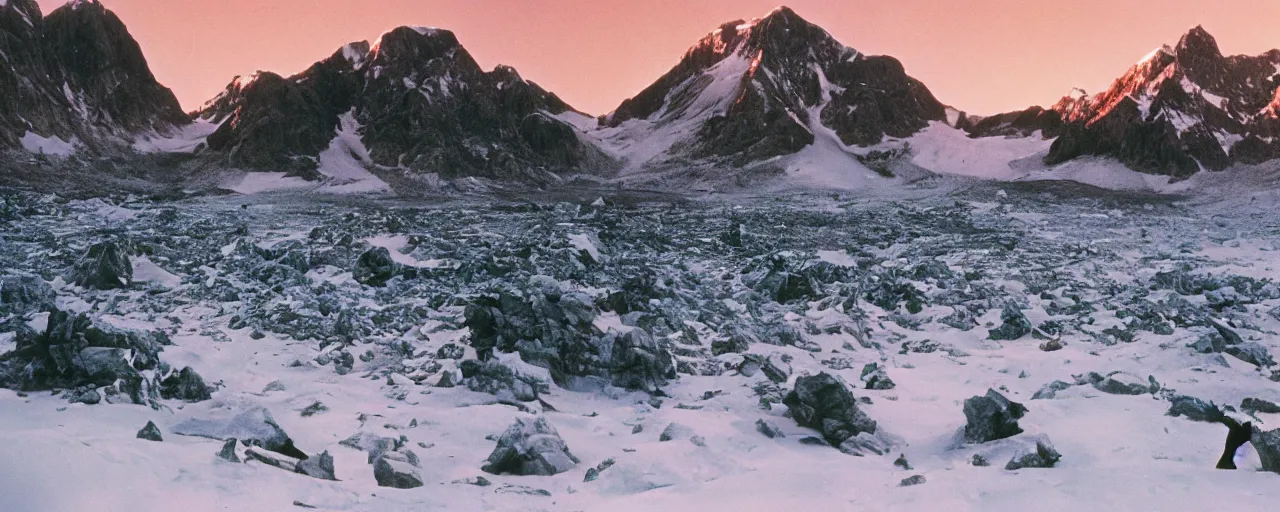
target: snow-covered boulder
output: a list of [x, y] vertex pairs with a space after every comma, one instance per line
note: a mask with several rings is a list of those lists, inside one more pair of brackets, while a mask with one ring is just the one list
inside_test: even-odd
[[1026, 414], [1027, 408], [1021, 404], [1012, 401], [990, 388], [985, 396], [974, 396], [964, 401], [964, 413], [967, 421], [964, 430], [964, 440], [969, 443], [982, 443], [1011, 437], [1023, 432], [1016, 421]]
[[877, 423], [858, 408], [857, 401], [844, 382], [836, 377], [824, 372], [814, 376], [799, 377], [796, 381], [794, 390], [784, 397], [783, 402], [789, 409], [794, 420], [801, 426], [818, 430], [826, 441], [834, 446], [838, 446], [846, 440], [864, 432], [875, 434], [877, 427]]
[[494, 474], [537, 475], [550, 476], [572, 469], [579, 461], [570, 451], [554, 427], [549, 424], [543, 416], [533, 420], [519, 418], [504, 433], [499, 439], [497, 445], [481, 469], [486, 472]]
[[278, 424], [266, 408], [259, 406], [255, 406], [229, 413], [223, 412], [212, 418], [191, 418], [177, 424], [171, 429], [173, 433], [180, 435], [202, 437], [220, 440], [235, 439], [248, 446], [256, 446], [275, 452], [301, 459], [308, 457], [295, 447], [291, 439]]

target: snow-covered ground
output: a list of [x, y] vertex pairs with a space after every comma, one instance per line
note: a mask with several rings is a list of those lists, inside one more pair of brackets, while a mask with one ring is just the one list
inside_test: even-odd
[[[485, 510], [505, 511], [888, 510], [1267, 510], [1280, 500], [1280, 475], [1258, 471], [1259, 457], [1250, 450], [1238, 471], [1215, 470], [1227, 427], [1165, 415], [1171, 405], [1164, 394], [1111, 395], [1089, 385], [1073, 385], [1052, 399], [1031, 399], [1045, 384], [1092, 372], [1123, 372], [1190, 396], [1237, 408], [1248, 397], [1280, 402], [1271, 372], [1224, 353], [1201, 354], [1187, 347], [1214, 329], [1175, 319], [1175, 303], [1232, 326], [1243, 338], [1276, 353], [1280, 318], [1275, 211], [1246, 197], [1216, 204], [1083, 196], [1047, 198], [1042, 189], [981, 185], [913, 203], [841, 202], [820, 196], [731, 204], [648, 204], [614, 209], [615, 199], [527, 208], [500, 204], [411, 205], [353, 201], [326, 205], [290, 198], [201, 199], [175, 203], [100, 200], [63, 203], [35, 196], [3, 197], [19, 213], [0, 215], [0, 279], [32, 272], [54, 281], [59, 309], [86, 311], [95, 323], [166, 332], [173, 343], [159, 355], [171, 368], [191, 367], [216, 388], [210, 401], [147, 405], [68, 403], [67, 394], [0, 389], [0, 494], [5, 512], [96, 510], [125, 511], [304, 510], [296, 503], [331, 511]], [[642, 328], [671, 343], [681, 373], [656, 395], [604, 385], [574, 391], [550, 384], [539, 400], [512, 405], [484, 392], [434, 386], [461, 363], [439, 355], [451, 343], [475, 359], [475, 334], [462, 322], [466, 306], [498, 289], [519, 289], [530, 302], [546, 293], [560, 303], [585, 295], [593, 319], [581, 327], [595, 339]], [[222, 442], [174, 434], [177, 423], [249, 405], [265, 406], [302, 451], [333, 454], [337, 481], [319, 480], [256, 462], [232, 463], [217, 458]], [[884, 455], [854, 456], [800, 441], [817, 433], [797, 425], [777, 399], [805, 375], [840, 375], [895, 447]], [[1063, 456], [1055, 468], [1011, 470], [971, 464], [977, 446], [956, 446], [964, 400], [992, 389], [1027, 407], [1021, 436], [1045, 433]], [[555, 476], [492, 475], [480, 470], [499, 436], [517, 417], [545, 416], [581, 463]], [[421, 459], [422, 488], [380, 488], [364, 452], [338, 444], [359, 431], [399, 439]], [[99, 292], [64, 283], [90, 242], [127, 239], [132, 251], [133, 288]], [[1061, 327], [1062, 350], [1042, 351], [1042, 339], [990, 340], [1006, 304], [1014, 304], [1036, 328]], [[357, 257], [371, 247], [387, 248], [400, 270], [385, 286], [363, 284]], [[799, 300], [775, 300], [761, 276], [778, 267], [809, 277], [812, 290]], [[784, 362], [784, 382], [737, 370], [749, 354]], [[545, 382], [552, 374], [514, 351], [497, 357], [509, 368]], [[897, 385], [891, 389], [862, 389], [861, 369], [878, 362]], [[709, 351], [744, 328], [758, 338], [741, 353]], [[640, 294], [624, 300], [643, 315], [599, 310], [614, 292]], [[1265, 430], [1280, 427], [1280, 414], [1237, 414]], [[148, 420], [160, 427], [163, 443], [134, 438]], [[659, 441], [671, 423], [686, 425], [695, 435]], [[974, 313], [966, 331], [945, 320], [961, 308]], [[770, 438], [757, 431], [758, 419], [777, 426], [786, 437]], [[617, 462], [590, 482], [584, 473], [608, 458]], [[802, 339], [785, 342], [771, 328], [793, 326]], [[356, 356], [349, 371], [338, 371], [337, 352]], [[0, 352], [16, 347], [8, 332], [0, 335]], [[1148, 320], [1170, 328], [1164, 335], [1141, 325]], [[911, 475], [923, 475], [925, 484], [899, 487]], [[1169, 274], [1201, 287], [1169, 285]], [[0, 333], [9, 314], [0, 302]], [[893, 464], [903, 454], [912, 470]], [[679, 318], [681, 330], [660, 327]], [[318, 401], [325, 410], [302, 414]]]

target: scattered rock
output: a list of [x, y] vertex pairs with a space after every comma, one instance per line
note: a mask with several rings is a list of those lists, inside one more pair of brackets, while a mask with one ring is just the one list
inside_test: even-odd
[[590, 482], [596, 480], [602, 472], [613, 466], [617, 462], [612, 458], [608, 458], [597, 465], [596, 467], [588, 469], [584, 478], [584, 482]]
[[982, 443], [1011, 437], [1023, 432], [1016, 421], [1025, 415], [1027, 408], [1020, 403], [1012, 402], [993, 389], [989, 389], [985, 396], [975, 396], [964, 401], [964, 413], [966, 417], [966, 424], [964, 428], [964, 440], [969, 443]]
[[1276, 473], [1280, 473], [1280, 429], [1263, 432], [1254, 425], [1250, 443], [1258, 454], [1263, 470]]
[[1045, 385], [1032, 396], [1032, 400], [1051, 399], [1055, 398], [1057, 392], [1065, 390], [1071, 387], [1071, 384], [1060, 380]]
[[758, 419], [756, 422], [756, 427], [757, 431], [769, 438], [773, 439], [780, 438], [785, 438], [785, 434], [775, 425], [762, 419]]
[[1032, 326], [1030, 322], [1021, 311], [1014, 305], [1010, 304], [1005, 306], [1002, 312], [1001, 317], [1003, 323], [1000, 327], [990, 330], [988, 339], [998, 341], [1010, 341], [1019, 339], [1030, 334], [1032, 330]]
[[914, 475], [904, 479], [900, 482], [899, 487], [905, 487], [923, 484], [927, 482], [923, 475]]
[[900, 454], [899, 458], [894, 461], [895, 466], [905, 470], [909, 470], [913, 469], [904, 454]]
[[888, 453], [891, 447], [887, 442], [876, 435], [868, 432], [861, 432], [857, 435], [847, 439], [837, 447], [843, 453], [850, 455], [858, 456], [875, 455], [879, 456]]
[[374, 247], [361, 254], [358, 259], [353, 274], [353, 278], [362, 284], [377, 287], [382, 287], [400, 271], [400, 265], [393, 260], [388, 249], [384, 247]]
[[974, 454], [971, 460], [971, 464], [976, 467], [984, 467], [991, 466], [989, 462], [985, 457], [980, 454]]
[[491, 359], [486, 361], [471, 360], [463, 361], [460, 366], [463, 377], [463, 382], [471, 391], [492, 394], [502, 399], [524, 402], [531, 402], [537, 400], [540, 392], [550, 391], [546, 384], [534, 378], [525, 376], [496, 360]]
[[40, 278], [35, 276], [6, 276], [0, 279], [0, 316], [11, 314], [22, 316], [33, 313], [52, 311], [56, 309], [56, 294], [50, 285]]
[[277, 380], [269, 383], [263, 388], [262, 394], [266, 394], [275, 391], [285, 391], [286, 389], [285, 385], [281, 381]]
[[1101, 381], [1093, 384], [1096, 389], [1104, 393], [1120, 395], [1140, 395], [1154, 392], [1153, 391], [1149, 380], [1143, 380], [1135, 376], [1129, 374], [1116, 372], [1110, 375]]
[[829, 444], [838, 446], [845, 441], [861, 433], [875, 434], [877, 427], [876, 422], [859, 409], [857, 401], [844, 382], [825, 372], [815, 376], [800, 377], [796, 380], [795, 389], [785, 396], [782, 402], [789, 408], [792, 418], [801, 426], [818, 430]]
[[245, 452], [247, 460], [253, 460], [291, 472], [297, 472], [298, 459], [272, 452], [265, 451], [254, 448], [248, 448]]
[[465, 349], [460, 345], [453, 343], [448, 343], [438, 349], [436, 355], [438, 359], [446, 359], [459, 360], [465, 358]]
[[860, 378], [866, 385], [866, 389], [871, 390], [887, 390], [895, 388], [895, 384], [889, 377], [884, 367], [876, 363], [871, 363], [864, 366]]
[[641, 329], [634, 329], [625, 333], [616, 335], [612, 345], [611, 360], [609, 371], [614, 385], [623, 388], [654, 392], [667, 384], [668, 380], [678, 378], [676, 367], [669, 347]]
[[570, 452], [556, 430], [542, 416], [533, 421], [522, 418], [518, 418], [499, 439], [497, 445], [481, 469], [486, 472], [494, 474], [535, 475], [550, 476], [572, 469], [579, 461]]
[[1175, 417], [1183, 416], [1192, 421], [1211, 422], [1219, 422], [1223, 416], [1223, 412], [1218, 407], [1211, 403], [1206, 402], [1198, 398], [1184, 395], [1178, 395], [1171, 398], [1171, 406], [1166, 414]]
[[670, 423], [663, 431], [660, 435], [659, 440], [661, 442], [666, 442], [674, 440], [685, 439], [689, 438], [693, 435], [693, 431], [690, 427], [677, 423]]
[[1226, 347], [1225, 352], [1229, 355], [1233, 356], [1241, 360], [1259, 367], [1264, 368], [1275, 366], [1276, 363], [1265, 347], [1257, 343], [1248, 342]]
[[1280, 414], [1280, 405], [1274, 403], [1266, 400], [1250, 397], [1243, 400], [1241, 404], [1241, 410], [1247, 412], [1274, 414]]
[[1064, 348], [1065, 344], [1058, 339], [1054, 339], [1045, 342], [1039, 345], [1039, 349], [1042, 351], [1049, 352], [1061, 350]]
[[242, 461], [237, 454], [237, 448], [238, 440], [233, 438], [226, 440], [222, 448], [217, 455], [221, 459], [230, 462], [239, 463]]
[[161, 432], [157, 426], [152, 421], [148, 421], [146, 425], [136, 433], [136, 438], [146, 440], [159, 442], [163, 441]]
[[328, 407], [319, 401], [315, 401], [300, 411], [300, 415], [303, 417], [310, 417], [320, 413], [328, 411]]

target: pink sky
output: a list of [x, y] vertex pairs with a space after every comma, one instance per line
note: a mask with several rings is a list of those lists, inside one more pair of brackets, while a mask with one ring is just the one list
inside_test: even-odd
[[[142, 46], [158, 79], [173, 89], [186, 109], [194, 109], [223, 89], [233, 76], [267, 69], [288, 76], [325, 57], [347, 42], [376, 39], [380, 33], [399, 25], [423, 25], [451, 29], [484, 68], [507, 63], [583, 111], [603, 115], [665, 73], [702, 36], [724, 22], [763, 15], [779, 4], [779, 0], [102, 0], [123, 19]], [[1159, 44], [1172, 44], [1191, 27], [1200, 24], [1216, 36], [1225, 53], [1258, 54], [1280, 45], [1280, 1], [1272, 0], [793, 0], [786, 2], [803, 17], [825, 28], [842, 42], [866, 53], [892, 55], [903, 61], [909, 73], [925, 82], [941, 101], [973, 113], [992, 113], [1051, 103], [1075, 86], [1096, 92]], [[64, 0], [39, 0], [47, 13]]]

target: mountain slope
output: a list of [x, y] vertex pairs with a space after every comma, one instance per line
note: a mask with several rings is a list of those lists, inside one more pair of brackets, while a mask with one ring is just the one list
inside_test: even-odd
[[783, 6], [757, 20], [727, 22], [692, 47], [672, 70], [602, 119], [601, 141], [632, 168], [660, 167], [693, 161], [740, 167], [775, 157], [794, 154], [824, 138], [834, 138], [838, 146], [866, 146], [879, 143], [884, 137], [907, 137], [926, 127], [929, 121], [946, 119], [945, 110], [923, 84], [907, 75], [901, 63], [890, 57], [867, 56], [836, 41], [830, 34]]
[[189, 122], [171, 91], [159, 84], [149, 69], [141, 49], [118, 17], [96, 0], [76, 0], [43, 16], [34, 0], [12, 0], [0, 7], [0, 54], [9, 65], [0, 68], [0, 89], [7, 91], [0, 99], [0, 148], [12, 149], [22, 147], [35, 152], [52, 148], [63, 154], [74, 145], [98, 151], [125, 146], [138, 134], [168, 132]]
[[1185, 34], [1175, 47], [1163, 46], [1142, 59], [1106, 90], [1093, 96], [1082, 94], [1064, 98], [1048, 110], [1038, 109], [999, 115], [962, 127], [975, 136], [1026, 135], [1038, 129], [1047, 137], [1058, 136], [1045, 160], [1050, 166], [1087, 155], [1111, 156], [1140, 172], [1184, 178], [1204, 169], [1221, 170], [1233, 164], [1254, 164], [1280, 157], [1280, 65], [1280, 50], [1273, 50], [1257, 56], [1223, 56], [1214, 38], [1200, 26]]
[[502, 66], [486, 73], [448, 30], [403, 26], [387, 33], [372, 45], [366, 42], [349, 44], [304, 72], [286, 78], [268, 72], [233, 81], [221, 95], [208, 103], [196, 116], [221, 125], [209, 139], [209, 145], [227, 165], [256, 169], [307, 171], [318, 168], [325, 173], [319, 155], [335, 138], [342, 116], [350, 114], [359, 138], [367, 148], [368, 162], [410, 176], [437, 175], [446, 179], [473, 176], [509, 180], [555, 181], [557, 175], [610, 168], [608, 159], [580, 139], [574, 127], [553, 117], [574, 111], [554, 95], [521, 78], [514, 69]]

